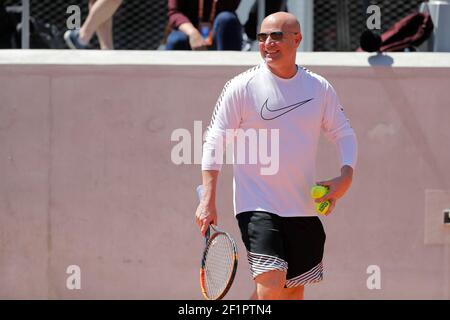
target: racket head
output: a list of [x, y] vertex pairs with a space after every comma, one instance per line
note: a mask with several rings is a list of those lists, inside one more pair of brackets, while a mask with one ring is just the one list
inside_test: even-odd
[[233, 282], [236, 273], [238, 261], [237, 248], [235, 241], [229, 234], [218, 229], [216, 226], [210, 225], [206, 235], [207, 242], [202, 256], [200, 272], [200, 284], [203, 297], [208, 300], [220, 300], [227, 294]]

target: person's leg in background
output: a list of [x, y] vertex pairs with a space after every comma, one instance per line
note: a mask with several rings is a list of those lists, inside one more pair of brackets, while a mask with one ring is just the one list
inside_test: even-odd
[[[113, 18], [111, 15], [111, 17], [101, 24], [98, 27], [95, 32], [98, 38], [99, 43], [102, 50], [112, 50], [114, 49], [113, 40]], [[89, 11], [92, 12], [93, 10], [92, 8], [94, 4], [95, 4], [97, 0], [89, 0]]]
[[68, 46], [73, 49], [84, 49], [86, 48], [94, 33], [97, 33], [100, 43], [101, 49], [113, 49], [112, 22], [112, 17], [124, 0], [89, 0], [89, 12], [88, 16], [79, 30], [69, 30], [64, 34], [64, 38]]
[[213, 36], [214, 46], [216, 50], [232, 50], [241, 51], [242, 45], [242, 27], [238, 18], [236, 14], [231, 12], [224, 11], [218, 14], [215, 19], [213, 28], [214, 32]]
[[181, 31], [177, 30], [173, 30], [169, 35], [167, 38], [166, 45], [166, 50], [191, 50], [189, 42], [189, 38], [186, 34]]
[[101, 49], [113, 49], [112, 24], [112, 17], [124, 0], [89, 0], [89, 14], [79, 31], [79, 39], [85, 43], [89, 43], [89, 42], [96, 31], [100, 43]]
[[111, 18], [98, 27], [96, 33], [99, 41], [100, 49], [105, 50], [112, 50], [114, 49], [113, 38], [113, 19]]

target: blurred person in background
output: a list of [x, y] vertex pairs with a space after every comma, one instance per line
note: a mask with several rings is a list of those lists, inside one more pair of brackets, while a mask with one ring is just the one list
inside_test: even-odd
[[242, 27], [238, 18], [235, 12], [240, 3], [240, 0], [168, 0], [168, 10], [169, 26], [171, 30], [166, 41], [166, 50], [235, 50], [240, 51], [242, 47]]

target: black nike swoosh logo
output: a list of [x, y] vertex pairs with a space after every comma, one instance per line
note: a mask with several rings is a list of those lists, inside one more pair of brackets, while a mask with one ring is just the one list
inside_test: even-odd
[[303, 105], [312, 100], [314, 99], [312, 98], [311, 98], [288, 106], [276, 109], [270, 109], [267, 105], [269, 99], [266, 100], [262, 106], [261, 111], [261, 115], [262, 119], [267, 120], [272, 120], [277, 118]]

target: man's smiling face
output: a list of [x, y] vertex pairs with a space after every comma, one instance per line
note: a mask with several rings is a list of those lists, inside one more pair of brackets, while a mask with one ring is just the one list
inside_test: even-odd
[[274, 32], [283, 32], [282, 38], [277, 40], [268, 35], [266, 41], [259, 41], [259, 50], [262, 57], [270, 67], [278, 68], [295, 62], [296, 51], [301, 41], [301, 36], [300, 29], [296, 22], [291, 21], [290, 17], [283, 14], [283, 13], [269, 15], [263, 22], [261, 26], [260, 32], [269, 35]]

